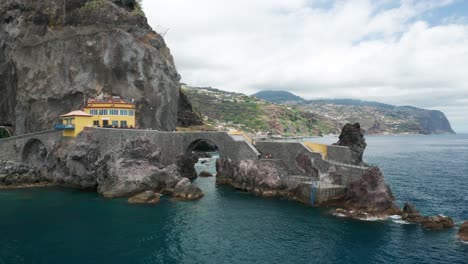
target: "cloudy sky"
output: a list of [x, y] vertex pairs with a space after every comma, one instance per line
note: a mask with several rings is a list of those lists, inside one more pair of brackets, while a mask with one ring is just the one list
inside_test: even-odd
[[225, 90], [251, 94], [263, 89], [278, 90], [287, 90], [308, 99], [319, 98], [352, 98], [370, 100], [399, 105], [408, 105], [444, 111], [457, 132], [468, 132], [468, 0], [404, 0], [400, 1], [384, 0], [327, 1], [321, 0], [144, 0], [143, 7], [151, 26], [159, 33], [167, 32], [165, 39], [170, 47], [183, 82], [195, 86], [211, 86]]

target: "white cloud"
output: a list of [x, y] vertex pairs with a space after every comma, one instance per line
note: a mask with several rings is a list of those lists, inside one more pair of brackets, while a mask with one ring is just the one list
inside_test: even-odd
[[455, 129], [468, 131], [467, 102], [459, 99], [468, 98], [468, 25], [465, 19], [446, 17], [440, 17], [436, 24], [424, 20], [424, 15], [441, 7], [450, 5], [453, 1], [419, 0], [397, 2], [388, 0], [373, 1], [365, 0], [327, 2], [323, 1], [291, 0], [239, 0], [235, 1], [217, 0], [188, 1], [184, 0], [145, 0], [143, 5], [150, 24], [154, 28], [159, 25], [170, 29], [165, 38], [172, 51], [183, 82], [193, 85], [217, 87], [226, 90], [243, 92], [249, 94], [262, 89], [285, 89], [307, 98], [353, 98], [366, 99], [401, 105], [412, 105], [434, 109], [445, 110]]

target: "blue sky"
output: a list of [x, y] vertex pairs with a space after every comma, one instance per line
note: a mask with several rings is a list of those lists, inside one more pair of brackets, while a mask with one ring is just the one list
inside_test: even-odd
[[468, 0], [406, 0], [402, 1], [382, 0], [352, 0], [348, 1], [300, 0], [199, 0], [195, 1], [177, 0], [144, 0], [143, 7], [151, 26], [159, 32], [169, 29], [165, 37], [184, 82], [196, 86], [211, 86], [226, 90], [250, 94], [263, 89], [278, 89], [287, 90], [306, 98], [352, 98], [377, 101], [398, 105], [411, 105], [424, 108], [443, 110], [457, 132], [468, 132]]

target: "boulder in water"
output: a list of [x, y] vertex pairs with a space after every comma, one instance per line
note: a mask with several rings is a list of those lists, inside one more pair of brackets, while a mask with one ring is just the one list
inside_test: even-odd
[[128, 199], [128, 203], [133, 204], [155, 204], [159, 202], [160, 200], [160, 196], [159, 194], [149, 190], [134, 196]]
[[202, 191], [199, 187], [192, 183], [186, 178], [182, 178], [176, 185], [174, 188], [173, 196], [174, 200], [183, 201], [196, 200], [202, 198], [204, 195]]
[[213, 173], [212, 175], [211, 173], [206, 171], [202, 171], [199, 175], [199, 177], [213, 177]]

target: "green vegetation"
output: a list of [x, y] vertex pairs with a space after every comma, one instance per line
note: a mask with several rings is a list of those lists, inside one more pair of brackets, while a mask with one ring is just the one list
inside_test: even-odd
[[106, 0], [92, 0], [88, 2], [83, 6], [81, 7], [80, 12], [87, 12], [94, 11], [98, 10], [104, 6], [104, 1]]
[[226, 92], [210, 88], [196, 88], [184, 86], [183, 90], [191, 102], [195, 110], [203, 115], [209, 124], [215, 127], [222, 127], [226, 129], [232, 128], [242, 130], [248, 132], [260, 132], [295, 136], [300, 135], [306, 136], [334, 132], [335, 128], [317, 116], [303, 111], [295, 107], [291, 107], [269, 103], [243, 94]]

